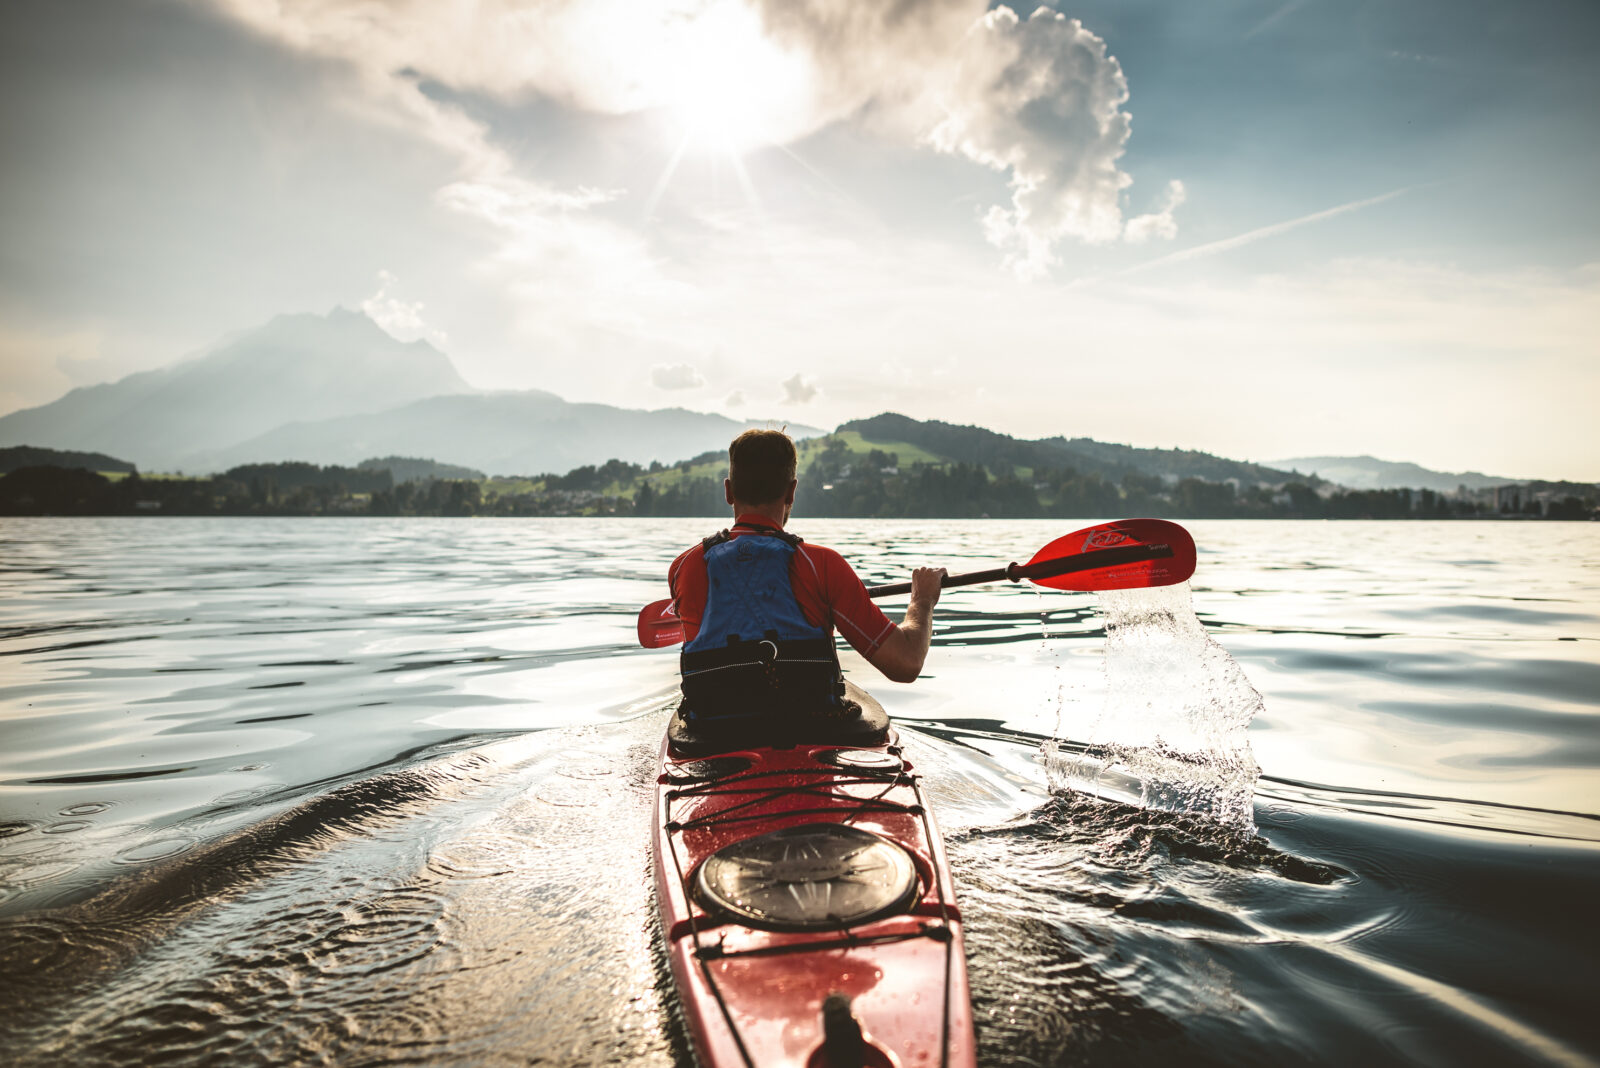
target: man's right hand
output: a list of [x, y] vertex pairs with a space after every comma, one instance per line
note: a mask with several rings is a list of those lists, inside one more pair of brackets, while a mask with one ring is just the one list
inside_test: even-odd
[[941, 594], [943, 581], [947, 575], [947, 569], [940, 567], [918, 567], [913, 570], [911, 582], [912, 586], [910, 597], [912, 602], [925, 602], [927, 609], [932, 609], [937, 603]]

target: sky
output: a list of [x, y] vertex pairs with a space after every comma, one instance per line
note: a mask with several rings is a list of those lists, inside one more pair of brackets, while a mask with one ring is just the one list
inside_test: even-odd
[[49, 402], [73, 388], [168, 364], [281, 313], [361, 307], [395, 337], [430, 339], [477, 388], [550, 390], [570, 400], [698, 410], [824, 426], [889, 410], [1035, 437], [1060, 434], [1258, 460], [1357, 454], [1506, 476], [1600, 480], [1600, 184], [1600, 6], [1589, 0], [1065, 0], [1043, 7], [915, 0], [6, 0], [0, 25], [0, 413]]

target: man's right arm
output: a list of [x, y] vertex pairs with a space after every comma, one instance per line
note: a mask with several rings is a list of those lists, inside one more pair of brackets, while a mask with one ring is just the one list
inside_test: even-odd
[[942, 568], [919, 567], [913, 571], [911, 595], [904, 619], [866, 659], [892, 681], [904, 683], [914, 682], [922, 671], [931, 642], [933, 609], [939, 599], [946, 570]]

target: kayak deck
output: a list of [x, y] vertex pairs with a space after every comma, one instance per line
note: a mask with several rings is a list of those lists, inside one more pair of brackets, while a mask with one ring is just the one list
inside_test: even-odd
[[[972, 1066], [974, 1046], [961, 926], [942, 841], [915, 774], [891, 729], [873, 745], [799, 744], [786, 748], [748, 747], [682, 756], [664, 739], [655, 798], [654, 863], [663, 934], [682, 1005], [702, 1063], [709, 1065], [838, 1067], [829, 1051], [851, 1048], [855, 1020], [861, 1033], [857, 1064], [900, 1066]], [[852, 913], [849, 906], [866, 883], [889, 882], [904, 877], [906, 890], [879, 906]], [[824, 1044], [824, 1002], [835, 1025], [846, 1007], [844, 1044]], [[813, 843], [841, 839], [837, 858], [825, 858]], [[787, 913], [809, 910], [823, 919], [792, 923]]]

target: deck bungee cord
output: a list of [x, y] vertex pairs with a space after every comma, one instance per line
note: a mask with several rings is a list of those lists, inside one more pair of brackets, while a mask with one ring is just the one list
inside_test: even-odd
[[[676, 883], [684, 897], [706, 906], [705, 894], [697, 891], [692, 871], [686, 871], [681, 836], [690, 831], [763, 821], [781, 820], [791, 830], [818, 826], [791, 822], [798, 818], [826, 816], [831, 826], [850, 827], [870, 815], [887, 813], [914, 820], [929, 858], [940, 856], [918, 774], [908, 768], [900, 745], [888, 744], [879, 749], [813, 749], [811, 755], [826, 766], [750, 769], [747, 761], [735, 755], [665, 764], [662, 778], [671, 785], [661, 792], [661, 818]], [[757, 1064], [741, 1035], [728, 997], [711, 966], [714, 962], [737, 958], [755, 959], [852, 950], [926, 939], [942, 945], [941, 1015], [938, 1065], [949, 1066], [949, 1035], [955, 953], [960, 943], [951, 921], [956, 914], [945, 879], [937, 871], [930, 880], [917, 873], [911, 895], [888, 912], [878, 911], [859, 921], [822, 916], [806, 924], [807, 931], [827, 931], [830, 937], [729, 949], [726, 931], [712, 939], [704, 916], [691, 909], [687, 919], [693, 960], [746, 1065]], [[836, 1043], [829, 1017], [848, 1019], [848, 1037], [837, 1041], [860, 1045], [860, 1023], [849, 1013], [850, 1000], [832, 993], [823, 1006], [824, 1058]], [[682, 819], [676, 813], [686, 802], [729, 798], [728, 805]], [[897, 788], [911, 791], [910, 801], [896, 801], [888, 795]], [[742, 766], [719, 775], [713, 764], [724, 761]], [[899, 920], [898, 929], [871, 931], [872, 927]], [[868, 848], [863, 846], [836, 859], [850, 861]], [[862, 758], [888, 757], [861, 767]], [[810, 799], [833, 804], [805, 805]], [[691, 776], [674, 779], [673, 771]], [[847, 868], [837, 879], [854, 874]], [[786, 885], [774, 879], [768, 887]], [[878, 791], [861, 795], [860, 788]]]

